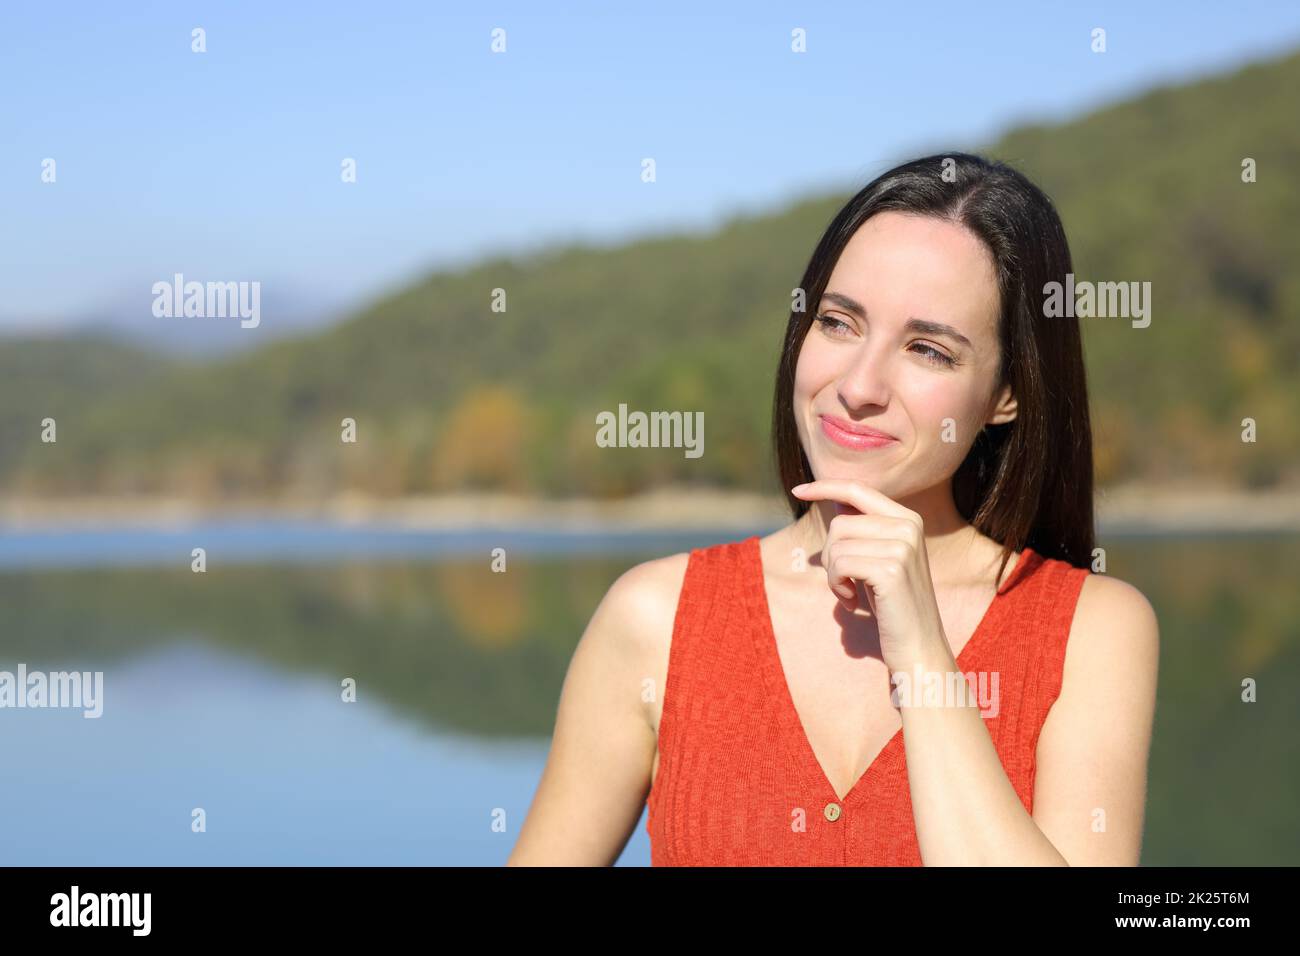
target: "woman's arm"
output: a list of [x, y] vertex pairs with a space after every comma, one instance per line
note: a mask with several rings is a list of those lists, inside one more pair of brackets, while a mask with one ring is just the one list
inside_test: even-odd
[[1082, 588], [1066, 653], [1062, 690], [1039, 733], [1033, 819], [1072, 866], [1136, 866], [1139, 862], [1144, 822], [1149, 753], [1155, 713], [1159, 648], [1158, 623], [1153, 609], [1140, 591], [1125, 582], [1092, 573]]
[[[1091, 574], [1083, 584], [1068, 638], [1060, 693], [1040, 731], [1032, 817], [1026, 812], [1001, 764], [972, 694], [970, 707], [906, 707], [902, 709], [910, 791], [922, 858], [926, 865], [1137, 865], [1140, 852], [1149, 747], [1154, 714], [1158, 655], [1158, 625], [1150, 604], [1137, 589], [1121, 581]], [[931, 651], [917, 666], [950, 674], [957, 667], [949, 649]]]
[[575, 649], [562, 688], [550, 751], [538, 788], [507, 865], [580, 866], [614, 865], [644, 810], [657, 743], [642, 698], [643, 681], [660, 673], [651, 663], [665, 657], [687, 558], [686, 553], [635, 565], [614, 582], [602, 600]]

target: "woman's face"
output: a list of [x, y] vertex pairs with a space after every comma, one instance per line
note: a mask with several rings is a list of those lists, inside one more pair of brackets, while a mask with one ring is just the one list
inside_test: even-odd
[[[820, 302], [810, 304], [816, 316], [802, 344], [795, 372], [794, 411], [800, 438], [815, 478], [859, 478], [896, 500], [936, 486], [954, 475], [984, 424], [1014, 419], [1015, 405], [1006, 387], [995, 394], [1000, 357], [998, 334], [999, 295], [993, 259], [980, 240], [962, 226], [934, 218], [889, 211], [874, 215], [856, 231], [838, 259]], [[824, 415], [885, 433], [889, 439], [856, 440], [825, 424]]]

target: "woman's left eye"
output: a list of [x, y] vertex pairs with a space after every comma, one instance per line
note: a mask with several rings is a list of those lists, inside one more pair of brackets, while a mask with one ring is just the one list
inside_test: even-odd
[[955, 360], [941, 351], [923, 343], [916, 343], [915, 346], [931, 363], [951, 367], [955, 364]]

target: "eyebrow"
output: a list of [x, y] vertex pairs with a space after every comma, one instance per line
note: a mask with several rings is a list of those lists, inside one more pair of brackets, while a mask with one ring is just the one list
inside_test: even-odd
[[[913, 331], [923, 334], [948, 337], [974, 351], [974, 345], [968, 338], [951, 326], [919, 318], [910, 318], [904, 328], [909, 331]], [[866, 321], [867, 317], [865, 308], [853, 298], [837, 292], [824, 292], [823, 299], [832, 301]]]

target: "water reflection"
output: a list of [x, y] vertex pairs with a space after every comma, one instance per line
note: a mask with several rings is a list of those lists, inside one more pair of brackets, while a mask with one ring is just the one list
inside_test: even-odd
[[[568, 659], [602, 594], [621, 572], [639, 560], [700, 544], [743, 537], [734, 533], [612, 556], [511, 554], [507, 573], [491, 573], [488, 545], [481, 558], [344, 563], [211, 565], [205, 574], [154, 567], [47, 568], [0, 573], [0, 669], [104, 670], [104, 716], [96, 722], [73, 712], [0, 710], [0, 817], [25, 824], [0, 833], [0, 858], [9, 863], [502, 863], [536, 788]], [[1300, 705], [1290, 693], [1300, 675], [1300, 603], [1294, 583], [1300, 537], [1116, 539], [1105, 543], [1110, 573], [1134, 583], [1150, 597], [1162, 620], [1162, 665], [1143, 864], [1295, 864], [1300, 858], [1300, 768], [1294, 737]], [[649, 862], [642, 820], [620, 862]], [[207, 811], [208, 832], [191, 832], [191, 810]], [[1241, 703], [1242, 680], [1258, 684], [1258, 703]], [[340, 681], [356, 680], [357, 702], [342, 703]]]

